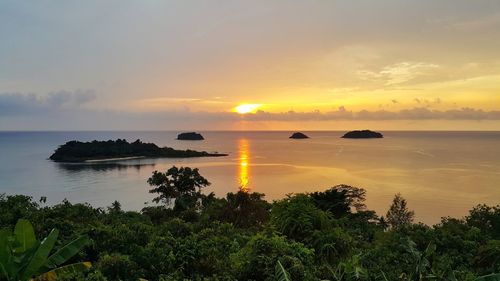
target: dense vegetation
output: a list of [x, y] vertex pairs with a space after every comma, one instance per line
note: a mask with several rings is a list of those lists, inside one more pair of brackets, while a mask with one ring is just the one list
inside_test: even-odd
[[123, 139], [118, 139], [115, 141], [111, 140], [105, 141], [95, 141], [90, 142], [70, 141], [57, 148], [55, 152], [50, 156], [50, 159], [57, 162], [81, 162], [89, 160], [93, 160], [128, 157], [157, 157], [180, 158], [197, 157], [220, 156], [226, 156], [226, 154], [212, 153], [189, 150], [178, 150], [168, 147], [159, 147], [153, 143], [145, 143], [138, 140], [130, 143]]
[[69, 273], [77, 271], [81, 272], [91, 267], [91, 262], [80, 262], [66, 265], [61, 267], [61, 265], [65, 263], [80, 251], [89, 241], [86, 236], [80, 236], [66, 245], [60, 247], [57, 251], [53, 252], [59, 233], [58, 229], [53, 229], [46, 238], [40, 241], [37, 240], [31, 223], [24, 219], [19, 219], [12, 233], [9, 229], [2, 229], [0, 232], [0, 279], [11, 281], [27, 281], [32, 279], [32, 276], [36, 276], [40, 280], [56, 280], [61, 276], [65, 276]]
[[66, 263], [89, 261], [94, 265], [89, 269], [68, 274], [57, 280], [136, 280], [143, 278], [150, 280], [480, 280], [500, 280], [493, 277], [476, 278], [500, 271], [500, 207], [477, 206], [463, 219], [443, 218], [441, 223], [431, 227], [413, 222], [414, 213], [408, 210], [405, 199], [397, 194], [385, 217], [379, 217], [364, 205], [366, 190], [345, 185], [336, 186], [322, 192], [292, 195], [272, 203], [265, 202], [263, 194], [239, 192], [227, 194], [226, 198], [217, 198], [211, 193], [201, 192], [211, 184], [195, 169], [174, 167], [163, 173], [155, 172], [148, 181], [159, 205], [146, 207], [140, 212], [123, 211], [118, 201], [106, 209], [95, 208], [87, 204], [72, 204], [66, 201], [54, 206], [44, 206], [44, 198], [38, 203], [28, 196], [0, 196], [0, 227], [13, 229], [18, 219], [23, 218], [33, 222], [36, 233], [43, 237], [48, 236], [53, 228], [58, 229], [60, 243], [55, 244], [56, 249], [81, 236], [88, 236], [91, 242]]

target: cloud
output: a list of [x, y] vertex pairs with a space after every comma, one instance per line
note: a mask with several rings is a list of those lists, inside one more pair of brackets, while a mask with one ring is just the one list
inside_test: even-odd
[[[255, 113], [242, 115], [231, 112], [216, 112], [181, 110], [159, 110], [154, 112], [104, 111], [87, 108], [81, 106], [92, 101], [96, 98], [94, 91], [67, 91], [63, 90], [42, 95], [18, 93], [6, 93], [0, 94], [0, 116], [18, 117], [24, 120], [31, 118], [39, 120], [47, 119], [70, 120], [86, 123], [86, 121], [97, 118], [103, 120], [103, 124], [116, 125], [125, 120], [131, 124], [152, 123], [164, 120], [168, 122], [186, 121], [203, 123], [212, 122], [266, 121], [280, 121], [284, 122], [305, 121], [319, 121], [352, 120], [358, 121], [391, 120], [500, 120], [500, 110], [487, 111], [468, 107], [446, 110], [433, 110], [430, 105], [442, 103], [440, 97], [433, 100], [415, 98], [416, 107], [393, 111], [383, 109], [375, 110], [363, 110], [355, 111], [349, 110], [344, 106], [340, 106], [337, 110], [322, 112], [318, 110], [301, 112], [296, 111], [274, 112], [259, 110]], [[396, 100], [392, 100], [393, 105], [400, 102]]]
[[94, 92], [90, 90], [80, 90], [72, 91], [63, 90], [55, 92], [51, 92], [45, 95], [39, 95], [32, 93], [20, 93], [16, 92], [12, 93], [0, 93], [0, 115], [25, 115], [47, 113], [55, 110], [77, 108], [96, 99], [96, 96]]
[[[93, 110], [86, 108], [71, 108], [67, 110], [50, 110], [46, 107], [28, 108], [30, 113], [22, 115], [16, 114], [5, 115], [2, 107], [0, 117], [0, 130], [73, 130], [77, 128], [81, 130], [132, 130], [136, 129], [147, 130], [168, 130], [177, 129], [182, 130], [231, 129], [240, 128], [240, 124], [261, 124], [277, 122], [287, 126], [293, 126], [297, 124], [322, 124], [322, 122], [356, 122], [352, 124], [377, 121], [381, 124], [387, 124], [391, 121], [433, 121], [437, 120], [452, 121], [492, 121], [497, 124], [500, 119], [500, 111], [487, 111], [471, 108], [463, 108], [443, 111], [430, 109], [426, 107], [417, 107], [398, 111], [378, 110], [367, 110], [353, 111], [341, 106], [337, 110], [326, 112], [315, 111], [303, 112], [290, 111], [286, 112], [273, 112], [259, 111], [253, 114], [247, 114], [243, 115], [232, 112], [218, 112], [186, 111], [182, 110], [174, 111], [142, 112], [112, 111]], [[24, 97], [32, 103], [33, 96]], [[252, 127], [262, 129], [263, 127]]]
[[421, 106], [423, 105], [426, 107], [431, 107], [435, 105], [438, 105], [443, 103], [442, 99], [439, 97], [437, 97], [432, 100], [424, 98], [414, 98], [413, 101], [419, 105]]
[[356, 73], [364, 80], [378, 81], [382, 82], [387, 86], [396, 85], [411, 81], [422, 76], [430, 75], [432, 72], [440, 67], [439, 65], [431, 63], [419, 62], [401, 62], [385, 66], [379, 71], [361, 70]]
[[318, 121], [341, 120], [500, 120], [500, 111], [487, 111], [467, 107], [459, 109], [445, 110], [432, 110], [426, 107], [418, 107], [396, 111], [379, 110], [373, 111], [363, 110], [356, 112], [346, 110], [345, 107], [341, 107], [337, 110], [323, 113], [318, 111], [306, 112], [299, 112], [291, 111], [280, 113], [273, 113], [262, 111], [244, 116], [246, 120], [261, 121]]

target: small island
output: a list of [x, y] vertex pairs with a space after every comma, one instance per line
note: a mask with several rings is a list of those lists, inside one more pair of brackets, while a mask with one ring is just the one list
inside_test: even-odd
[[376, 138], [383, 138], [383, 136], [381, 133], [368, 130], [354, 130], [356, 131], [352, 131], [348, 132], [341, 137], [344, 138], [359, 139]]
[[182, 133], [177, 136], [177, 140], [204, 140], [204, 138], [201, 134], [194, 132], [185, 132], [187, 133]]
[[296, 132], [294, 133], [288, 138], [293, 139], [305, 139], [309, 138], [308, 136], [300, 132]]
[[119, 160], [138, 158], [180, 158], [203, 157], [210, 157], [227, 156], [227, 154], [213, 153], [209, 153], [205, 151], [183, 150], [178, 150], [168, 147], [160, 147], [153, 143], [145, 143], [139, 140], [130, 143], [123, 139], [118, 139], [115, 141], [111, 140], [105, 141], [99, 141], [95, 140], [91, 142], [70, 141], [56, 149], [49, 159], [58, 162], [65, 162], [74, 163]]

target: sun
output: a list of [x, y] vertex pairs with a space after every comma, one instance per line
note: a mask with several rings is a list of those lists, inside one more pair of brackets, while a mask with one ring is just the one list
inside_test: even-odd
[[260, 104], [240, 104], [234, 108], [234, 111], [240, 114], [245, 114], [254, 112], [257, 109], [262, 105]]

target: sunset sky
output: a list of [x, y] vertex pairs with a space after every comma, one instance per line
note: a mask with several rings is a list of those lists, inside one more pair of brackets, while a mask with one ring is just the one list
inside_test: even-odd
[[339, 130], [364, 128], [390, 130], [500, 130], [500, 0], [437, 0], [251, 1], [91, 1], [0, 1], [0, 130], [83, 130], [102, 129], [131, 130], [302, 130], [306, 129]]

